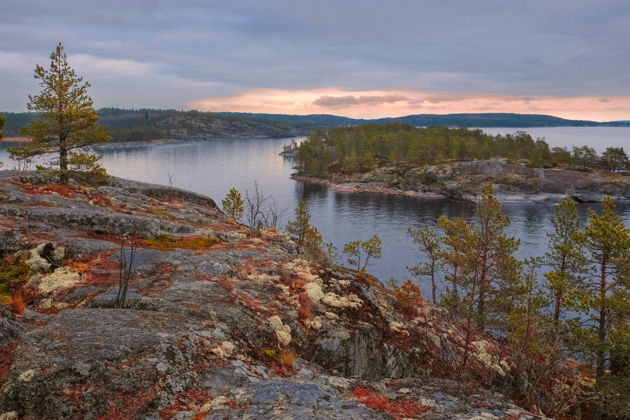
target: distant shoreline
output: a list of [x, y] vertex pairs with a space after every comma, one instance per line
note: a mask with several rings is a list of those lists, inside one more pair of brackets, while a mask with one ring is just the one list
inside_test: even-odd
[[0, 138], [0, 142], [7, 143], [28, 143], [32, 141], [32, 139], [27, 137], [2, 137], [4, 138]]

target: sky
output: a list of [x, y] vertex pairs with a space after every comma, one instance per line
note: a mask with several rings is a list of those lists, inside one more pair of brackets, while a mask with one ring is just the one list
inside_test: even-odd
[[25, 111], [28, 95], [38, 93], [37, 81], [32, 77], [35, 64], [48, 65], [48, 54], [62, 41], [71, 66], [92, 85], [89, 91], [97, 107], [138, 107], [297, 114], [321, 113], [368, 118], [426, 113], [495, 112], [538, 113], [596, 121], [630, 120], [630, 1], [592, 0], [439, 0], [167, 0], [0, 0], [0, 111]]

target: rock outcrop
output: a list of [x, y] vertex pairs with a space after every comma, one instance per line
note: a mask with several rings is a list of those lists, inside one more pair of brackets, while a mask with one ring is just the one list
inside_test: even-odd
[[[45, 184], [38, 174], [0, 174], [0, 229], [11, 234], [26, 261], [41, 258], [42, 244], [51, 244], [54, 264], [35, 265], [23, 290], [27, 306], [22, 316], [15, 316], [5, 309], [0, 309], [0, 413], [21, 418], [148, 419], [333, 418], [526, 419], [535, 417], [506, 398], [519, 380], [507, 349], [487, 334], [475, 331], [467, 384], [452, 381], [458, 376], [464, 336], [461, 326], [441, 308], [420, 300], [411, 310], [402, 311], [395, 295], [374, 278], [340, 267], [320, 267], [301, 258], [293, 241], [276, 229], [253, 232], [223, 214], [211, 199], [190, 192], [117, 179], [99, 188]], [[129, 257], [132, 235], [135, 251], [125, 308], [116, 307], [122, 255]]]
[[578, 201], [597, 202], [607, 195], [622, 199], [630, 199], [630, 176], [619, 173], [600, 171], [585, 172], [556, 168], [532, 168], [522, 165], [509, 163], [504, 160], [492, 159], [488, 160], [456, 162], [401, 171], [394, 168], [379, 168], [367, 173], [361, 173], [350, 175], [335, 175], [328, 179], [306, 178], [296, 174], [295, 179], [324, 183], [336, 190], [358, 192], [380, 192], [390, 194], [402, 194], [446, 197], [475, 200], [482, 186], [489, 183], [493, 184], [497, 198], [503, 201], [559, 201], [566, 197], [571, 197]]

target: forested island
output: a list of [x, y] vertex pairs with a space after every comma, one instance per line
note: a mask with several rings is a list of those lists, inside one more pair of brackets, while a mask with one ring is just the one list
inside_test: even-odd
[[338, 187], [357, 191], [410, 192], [438, 194], [464, 199], [478, 194], [480, 185], [490, 182], [497, 185], [498, 193], [515, 198], [560, 199], [568, 194], [581, 201], [600, 201], [603, 195], [630, 198], [630, 179], [625, 175], [629, 165], [628, 157], [622, 148], [609, 147], [600, 157], [592, 147], [576, 146], [570, 150], [558, 147], [550, 148], [546, 140], [533, 138], [523, 131], [512, 135], [489, 135], [478, 129], [435, 127], [419, 128], [403, 123], [390, 123], [384, 125], [372, 124], [353, 127], [341, 127], [312, 133], [304, 142], [286, 148], [284, 153], [296, 156], [299, 172], [296, 176], [301, 179], [327, 183]]

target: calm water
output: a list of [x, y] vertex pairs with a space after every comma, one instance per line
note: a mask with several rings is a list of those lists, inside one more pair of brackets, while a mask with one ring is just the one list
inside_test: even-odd
[[[422, 199], [413, 197], [342, 193], [331, 191], [321, 186], [294, 181], [288, 178], [293, 171], [292, 162], [277, 155], [289, 139], [250, 139], [246, 140], [217, 140], [206, 142], [122, 146], [110, 145], [102, 150], [104, 165], [110, 174], [142, 181], [177, 186], [207, 195], [219, 203], [232, 186], [240, 190], [251, 189], [256, 179], [265, 193], [272, 194], [281, 209], [285, 210], [282, 219], [282, 227], [292, 216], [297, 200], [305, 199], [312, 214], [312, 222], [327, 239], [341, 249], [344, 243], [357, 239], [365, 240], [377, 233], [383, 241], [383, 256], [369, 267], [368, 271], [384, 281], [394, 276], [398, 281], [410, 278], [406, 267], [417, 263], [420, 256], [407, 236], [407, 228], [433, 224], [440, 215], [470, 217], [474, 211], [474, 204], [440, 199]], [[524, 257], [540, 255], [546, 251], [546, 235], [553, 206], [545, 204], [522, 204], [510, 203], [503, 206], [513, 221], [509, 232], [522, 240], [519, 256]], [[609, 145], [617, 146], [630, 145], [630, 128], [538, 128], [528, 129], [534, 137], [545, 137], [551, 145], [589, 144], [602, 150]], [[0, 145], [0, 161], [5, 161], [5, 168], [11, 168], [5, 145]], [[630, 206], [620, 203], [619, 210], [630, 225]], [[486, 129], [490, 132], [514, 132], [514, 129]], [[580, 209], [584, 215], [588, 206], [581, 204]], [[423, 291], [426, 295], [430, 288], [424, 286]]]

